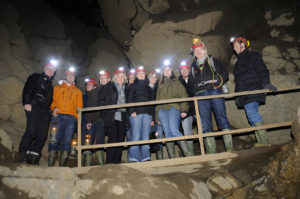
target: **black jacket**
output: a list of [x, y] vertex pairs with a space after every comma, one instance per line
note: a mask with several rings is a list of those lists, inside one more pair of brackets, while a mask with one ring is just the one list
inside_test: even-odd
[[[150, 89], [149, 82], [146, 80], [140, 80], [136, 79], [133, 84], [129, 86], [128, 91], [128, 95], [126, 103], [145, 102], [149, 101], [153, 101], [155, 98], [155, 94], [151, 88]], [[133, 107], [129, 108], [129, 115], [130, 115], [135, 112], [137, 113], [135, 114], [148, 114], [152, 116], [154, 115], [154, 110], [153, 106], [140, 106], [138, 107]]]
[[[88, 99], [86, 108], [87, 107], [95, 107], [100, 106], [99, 97], [100, 96], [102, 95], [101, 90], [103, 86], [99, 86], [88, 93]], [[88, 111], [90, 112], [86, 112], [86, 122], [89, 123], [95, 123], [101, 121], [103, 121], [101, 111]]]
[[[214, 66], [215, 69], [208, 64], [207, 58], [203, 64], [203, 68], [202, 72], [194, 59], [194, 61], [191, 66], [192, 71], [189, 77], [188, 86], [189, 90], [192, 94], [194, 96], [199, 92], [216, 88], [216, 87], [220, 87], [225, 83], [228, 81], [228, 76], [229, 78], [228, 72], [225, 70], [217, 59], [213, 58]], [[200, 84], [209, 80], [217, 80], [217, 82], [212, 84], [213, 83], [208, 83], [204, 85]], [[223, 84], [221, 84], [221, 76], [223, 80]]]
[[[109, 82], [109, 83], [101, 87], [101, 95], [98, 96], [99, 104], [99, 106], [103, 106], [117, 104], [118, 100], [118, 91], [116, 87], [114, 82]], [[103, 120], [104, 121], [104, 125], [107, 126], [114, 124], [115, 111], [116, 113], [117, 109], [116, 109], [109, 109], [101, 111], [100, 112], [100, 116]], [[121, 113], [122, 115], [122, 120], [123, 122], [127, 122], [127, 118], [128, 116], [126, 111]], [[126, 97], [127, 91], [127, 87], [125, 87], [125, 99]]]
[[[185, 88], [187, 92], [189, 97], [194, 97], [194, 94], [191, 92], [190, 91], [188, 85], [188, 83], [184, 80], [182, 76], [180, 74], [179, 79], [180, 81]], [[192, 116], [196, 115], [195, 114], [195, 110], [194, 103], [195, 102], [191, 101], [189, 103], [189, 109], [187, 115], [187, 117]]]
[[[263, 89], [264, 85], [269, 84], [270, 82], [269, 71], [266, 66], [260, 54], [259, 53], [250, 51], [247, 49], [241, 53], [237, 55], [238, 59], [235, 65], [234, 70], [235, 88], [235, 92], [248, 91], [254, 90]], [[258, 94], [254, 95], [250, 95], [237, 97], [236, 100], [237, 106], [240, 107], [248, 103], [253, 102], [265, 103], [265, 94]]]
[[35, 73], [31, 75], [30, 75], [27, 80], [23, 89], [22, 97], [22, 101], [23, 105], [27, 104], [31, 104], [34, 107], [44, 110], [49, 110], [52, 102], [53, 96], [52, 78], [50, 78], [46, 75], [43, 73], [41, 74]]

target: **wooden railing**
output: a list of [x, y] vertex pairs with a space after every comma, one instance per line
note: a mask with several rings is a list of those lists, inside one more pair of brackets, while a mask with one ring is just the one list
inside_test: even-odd
[[[202, 100], [218, 98], [224, 98], [228, 99], [233, 98], [239, 96], [256, 94], [269, 93], [277, 94], [282, 93], [300, 90], [300, 86], [295, 86], [289, 88], [279, 89], [275, 92], [266, 89], [260, 90], [248, 91], [217, 95], [204, 96], [185, 98], [170, 99], [145, 102], [123, 104], [119, 105], [112, 105], [95, 107], [91, 107], [80, 109], [78, 109], [78, 144], [77, 148], [78, 154], [78, 168], [82, 168], [81, 162], [82, 150], [84, 149], [107, 148], [111, 147], [136, 145], [158, 143], [166, 143], [164, 142], [183, 140], [198, 139], [200, 144], [200, 148], [201, 156], [205, 154], [203, 139], [205, 137], [217, 136], [229, 134], [240, 134], [263, 129], [268, 129], [282, 127], [288, 127], [292, 125], [292, 121], [285, 122], [265, 125], [260, 127], [253, 127], [226, 131], [214, 132], [208, 132], [204, 134], [202, 132], [201, 118], [200, 117], [197, 100]], [[82, 112], [97, 111], [111, 109], [123, 108], [154, 105], [173, 103], [188, 102], [193, 101], [194, 103], [196, 114], [198, 134], [196, 135], [183, 136], [177, 137], [156, 139], [139, 141], [135, 141], [114, 143], [105, 144], [85, 145], [81, 145], [81, 124]]]

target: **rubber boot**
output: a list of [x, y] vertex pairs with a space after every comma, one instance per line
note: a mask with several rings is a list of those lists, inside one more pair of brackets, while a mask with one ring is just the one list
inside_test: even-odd
[[187, 145], [188, 149], [192, 156], [194, 156], [195, 155], [194, 150], [194, 145], [192, 141], [187, 141]]
[[49, 151], [48, 154], [48, 167], [56, 166], [55, 165], [55, 164], [58, 152], [56, 151]]
[[92, 164], [92, 154], [87, 154], [89, 155], [85, 155], [85, 166], [91, 166]]
[[204, 139], [205, 147], [207, 155], [208, 154], [212, 154], [216, 153], [216, 142], [214, 137], [207, 137], [205, 138]]
[[177, 142], [179, 145], [185, 157], [191, 156], [191, 153], [188, 149], [187, 142], [184, 140], [180, 141], [177, 141]]
[[[226, 135], [223, 135], [223, 139], [226, 151], [228, 152], [232, 152], [233, 150], [233, 148], [232, 135], [230, 134]], [[221, 131], [228, 131], [231, 129], [224, 129]]]
[[160, 150], [156, 151], [156, 159], [158, 160], [162, 160], [163, 158], [163, 153], [161, 148]]
[[29, 151], [25, 151], [27, 152], [23, 152], [19, 153], [18, 159], [18, 163], [26, 163], [28, 155], [29, 155]]
[[60, 154], [59, 166], [65, 166], [69, 156], [69, 152], [67, 151], [61, 151]]
[[175, 143], [173, 142], [170, 142], [166, 143], [166, 145], [168, 153], [170, 159], [175, 158]]
[[81, 159], [81, 165], [83, 166], [87, 166], [85, 165], [86, 161], [86, 155], [84, 154], [82, 154]]
[[[255, 135], [259, 135], [257, 137], [257, 141], [259, 141], [255, 144], [253, 145], [256, 147], [258, 147], [271, 146], [271, 145], [268, 140], [268, 138], [267, 131], [264, 129], [260, 130], [259, 129]], [[258, 127], [263, 126], [263, 122], [261, 121], [262, 122], [258, 122], [253, 125], [256, 127]]]
[[98, 165], [104, 165], [104, 152], [105, 151], [102, 150], [98, 151], [95, 153], [97, 160]]

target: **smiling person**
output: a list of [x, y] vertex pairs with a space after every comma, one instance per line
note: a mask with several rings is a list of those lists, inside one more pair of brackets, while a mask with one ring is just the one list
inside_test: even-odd
[[[164, 104], [156, 106], [156, 116], [155, 118], [157, 122], [162, 125], [164, 133], [166, 138], [171, 137], [178, 137], [183, 136], [179, 129], [181, 119], [186, 117], [189, 107], [187, 102], [182, 102], [180, 103]], [[169, 62], [165, 61], [164, 66], [162, 70], [162, 78], [160, 78], [160, 82], [158, 88], [156, 96], [156, 100], [170, 99], [177, 98], [184, 98], [189, 97], [185, 89], [178, 79], [176, 79]], [[177, 141], [182, 151], [184, 156], [191, 156], [191, 154], [188, 150], [187, 144], [185, 140], [180, 140], [182, 141]], [[174, 142], [168, 142], [166, 144], [169, 156], [169, 158], [175, 158], [175, 147]]]
[[82, 93], [75, 85], [75, 68], [71, 67], [65, 72], [65, 80], [59, 85], [54, 88], [53, 101], [51, 105], [52, 113], [52, 121], [57, 123], [56, 143], [49, 142], [49, 146], [48, 149], [49, 153], [48, 158], [48, 166], [54, 166], [58, 152], [60, 152], [59, 166], [65, 166], [68, 159], [71, 148], [71, 142], [75, 131], [77, 119], [78, 119], [77, 108], [83, 108], [83, 100]]
[[52, 102], [53, 92], [52, 81], [56, 70], [57, 62], [53, 60], [44, 66], [42, 74], [35, 73], [29, 76], [25, 84], [22, 95], [22, 101], [24, 108], [27, 120], [26, 125], [26, 129], [24, 134], [19, 145], [19, 163], [26, 163], [35, 165], [38, 164], [41, 157], [41, 151], [44, 145], [45, 140], [47, 139], [47, 135], [49, 124], [51, 117], [50, 106]]
[[[150, 135], [150, 128], [152, 120], [152, 116], [154, 112], [152, 106], [140, 106], [138, 107], [133, 107], [129, 108], [129, 120], [131, 125], [132, 131], [131, 137], [130, 141], [148, 140]], [[146, 79], [146, 72], [144, 66], [139, 66], [136, 70], [136, 79], [133, 84], [129, 87], [128, 92], [128, 103], [145, 102], [154, 100], [154, 93], [149, 86], [148, 82]], [[142, 162], [151, 160], [149, 148], [149, 145], [136, 145], [129, 147], [129, 157], [128, 162]]]
[[[234, 72], [235, 88], [235, 92], [239, 92], [246, 91], [262, 89], [268, 89], [276, 92], [277, 88], [270, 84], [270, 80], [269, 71], [266, 66], [260, 54], [256, 52], [249, 50], [250, 42], [243, 37], [239, 37], [231, 40], [233, 47], [238, 59], [239, 60], [235, 63]], [[258, 112], [258, 108], [260, 104], [264, 104], [266, 98], [265, 94], [257, 94], [255, 95], [249, 95], [236, 97], [236, 103], [239, 108], [244, 108], [247, 116], [248, 120], [252, 126], [258, 127], [263, 125], [263, 120], [261, 116]], [[255, 144], [255, 146], [270, 146], [268, 139], [267, 133], [265, 129], [256, 131], [255, 134], [258, 143]]]
[[[228, 73], [222, 66], [218, 60], [208, 55], [207, 50], [205, 44], [198, 38], [193, 39], [193, 48], [194, 60], [192, 64], [192, 72], [189, 77], [188, 85], [190, 92], [197, 96], [201, 96], [218, 95], [222, 94], [222, 87], [228, 80]], [[209, 132], [213, 132], [212, 117], [212, 111], [214, 112], [217, 123], [219, 128], [223, 131], [229, 130], [230, 126], [227, 117], [226, 113], [225, 98], [213, 98], [215, 99], [198, 100], [199, 112], [201, 118], [202, 128], [203, 133]], [[216, 143], [214, 137], [205, 137], [204, 140], [206, 152], [209, 154], [216, 153]], [[232, 137], [231, 135], [223, 135], [224, 142], [226, 151], [233, 151]]]

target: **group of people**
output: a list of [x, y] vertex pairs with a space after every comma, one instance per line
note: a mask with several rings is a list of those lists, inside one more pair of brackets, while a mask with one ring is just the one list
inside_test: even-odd
[[[194, 59], [191, 65], [184, 61], [177, 67], [166, 61], [162, 67], [147, 74], [144, 66], [140, 66], [126, 74], [125, 68], [121, 67], [114, 71], [113, 75], [104, 70], [99, 72], [99, 83], [94, 79], [87, 79], [84, 96], [75, 85], [75, 71], [71, 68], [66, 72], [64, 81], [53, 89], [51, 84], [56, 68], [56, 63], [49, 63], [45, 65], [42, 74], [34, 74], [29, 77], [25, 84], [23, 92], [23, 103], [27, 120], [27, 126], [19, 147], [19, 163], [38, 164], [41, 156], [41, 151], [46, 139], [50, 120], [56, 127], [54, 138], [50, 140], [48, 148], [48, 166], [54, 166], [60, 151], [59, 166], [65, 166], [71, 149], [71, 142], [76, 130], [76, 123], [78, 119], [77, 108], [101, 106], [179, 98], [215, 95], [226, 93], [225, 85], [228, 80], [228, 73], [218, 60], [208, 55], [206, 46], [200, 38], [193, 39], [192, 53]], [[148, 140], [152, 131], [157, 138], [167, 137], [166, 138], [192, 135], [193, 122], [195, 118], [195, 108], [193, 102], [180, 102], [155, 105], [139, 106], [127, 108], [109, 109], [84, 113], [82, 119], [82, 145], [89, 144], [104, 144], [107, 135], [107, 143], [116, 143], [126, 141], [133, 141]], [[232, 39], [233, 48], [238, 58], [234, 68], [235, 84], [235, 92], [265, 89], [276, 91], [276, 87], [270, 84], [269, 72], [260, 54], [249, 50], [249, 41], [242, 37]], [[219, 129], [223, 131], [231, 130], [227, 117], [224, 97], [204, 100], [198, 100], [198, 107], [201, 120], [203, 133], [213, 132], [212, 113], [214, 113]], [[265, 94], [256, 94], [236, 97], [236, 103], [239, 108], [244, 108], [249, 121], [252, 126], [263, 126], [263, 120], [258, 111], [258, 105], [265, 103]], [[106, 159], [104, 149], [98, 148], [94, 150], [87, 149], [83, 150], [82, 164], [88, 166], [92, 165], [92, 157], [94, 152], [99, 166], [105, 163], [110, 164], [121, 163], [123, 147], [108, 147], [106, 151]], [[151, 160], [150, 146], [146, 144], [129, 146], [128, 153], [128, 162], [142, 162]], [[193, 140], [176, 141], [184, 156], [194, 155]], [[216, 153], [216, 139], [212, 136], [204, 138], [206, 154]], [[266, 130], [260, 130], [255, 133], [257, 141], [256, 146], [269, 146]], [[223, 138], [226, 151], [233, 151], [232, 135], [226, 133]], [[166, 142], [169, 158], [175, 158], [175, 142]], [[162, 150], [162, 144], [157, 144], [156, 155], [158, 159], [163, 159]], [[176, 77], [174, 72], [178, 68], [181, 76]], [[183, 134], [179, 129], [182, 124]]]

